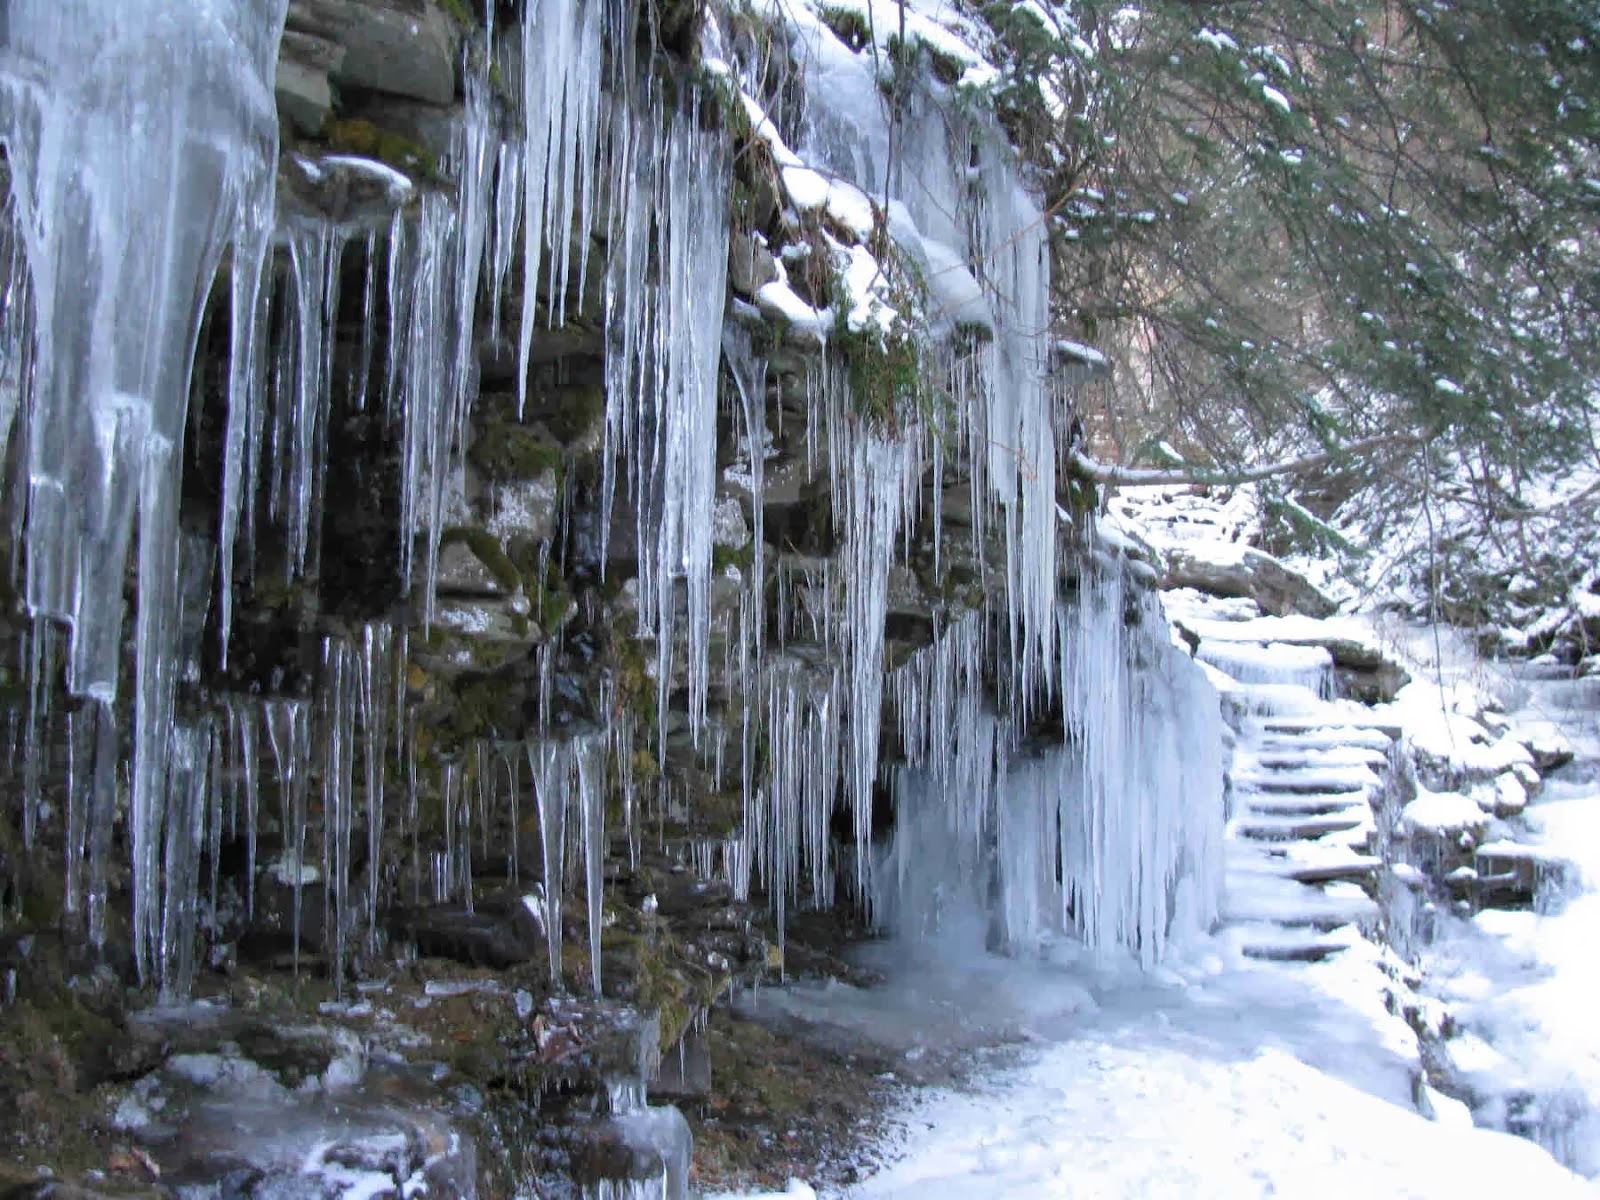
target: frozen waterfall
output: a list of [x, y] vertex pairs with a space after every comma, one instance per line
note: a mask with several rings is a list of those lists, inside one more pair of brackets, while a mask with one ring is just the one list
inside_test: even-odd
[[[1129, 570], [1059, 518], [1067, 381], [1052, 368], [1047, 227], [994, 114], [926, 72], [883, 86], [876, 54], [849, 47], [805, 4], [756, 4], [768, 41], [708, 23], [701, 47], [645, 61], [637, 7], [622, 0], [530, 0], [513, 31], [462, 26], [444, 149], [410, 172], [298, 136], [280, 158], [273, 78], [287, 0], [14, 0], [0, 19], [0, 131], [10, 183], [0, 238], [0, 447], [15, 443], [25, 690], [15, 722], [22, 831], [29, 845], [62, 845], [65, 903], [102, 945], [123, 849], [139, 975], [182, 995], [231, 910], [222, 862], [237, 843], [247, 864], [238, 908], [253, 920], [268, 880], [289, 892], [293, 962], [316, 955], [338, 989], [404, 941], [383, 918], [398, 905], [478, 911], [504, 894], [538, 926], [552, 986], [600, 993], [614, 849], [666, 855], [771, 906], [779, 940], [793, 910], [849, 902], [898, 932], [1024, 952], [1057, 933], [1154, 961], [1170, 941], [1215, 916], [1222, 771], [1215, 699]], [[769, 282], [732, 266], [741, 244]], [[859, 362], [899, 354], [900, 374]]]

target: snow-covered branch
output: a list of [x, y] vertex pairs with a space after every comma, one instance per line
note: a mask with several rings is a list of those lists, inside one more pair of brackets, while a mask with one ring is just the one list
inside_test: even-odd
[[1380, 448], [1406, 445], [1416, 439], [1388, 434], [1349, 443], [1335, 449], [1280, 462], [1236, 469], [1208, 467], [1197, 464], [1166, 468], [1138, 468], [1100, 462], [1075, 449], [1069, 454], [1068, 469], [1074, 475], [1101, 485], [1136, 486], [1199, 484], [1243, 484], [1283, 475], [1302, 473], [1319, 469], [1332, 462]]

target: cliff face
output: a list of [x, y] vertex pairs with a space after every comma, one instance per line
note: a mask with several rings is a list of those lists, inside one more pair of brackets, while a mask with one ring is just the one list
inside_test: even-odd
[[[1042, 218], [986, 103], [981, 27], [908, 13], [891, 34], [862, 9], [386, 0], [260, 0], [228, 15], [161, 1], [17, 5], [0, 32], [0, 127], [9, 169], [0, 311], [0, 427], [8, 436], [11, 797], [0, 810], [0, 942], [9, 990], [61, 1059], [54, 1077], [22, 1040], [6, 1060], [29, 1084], [7, 1102], [23, 1145], [121, 1130], [210, 1179], [218, 1170], [193, 1141], [245, 1076], [263, 1097], [375, 1088], [372, 1056], [444, 1064], [479, 1100], [429, 1108], [520, 1147], [488, 1165], [430, 1152], [361, 1167], [404, 1181], [447, 1160], [457, 1188], [551, 1174], [682, 1188], [678, 1126], [643, 1103], [642, 1084], [732, 978], [780, 969], [794, 909], [839, 910], [933, 937], [969, 927], [978, 944], [1021, 948], [1053, 927], [1155, 956], [1169, 935], [1215, 910], [1215, 702], [1171, 650], [1135, 564], [1092, 536], [1092, 498], [1056, 478], [1073, 360], [1053, 361]], [[575, 1145], [511, 1136], [531, 1097], [557, 1095], [612, 1122]], [[128, 1016], [129, 988], [231, 1001], [202, 1034]], [[1187, 748], [1209, 764], [1192, 783], [1162, 774]], [[325, 1002], [313, 1034], [279, 1045], [310, 1001]], [[119, 1057], [101, 1062], [107, 1026], [130, 1031]], [[1132, 799], [1160, 786], [1158, 821]], [[430, 1116], [401, 1140], [430, 1145]]]

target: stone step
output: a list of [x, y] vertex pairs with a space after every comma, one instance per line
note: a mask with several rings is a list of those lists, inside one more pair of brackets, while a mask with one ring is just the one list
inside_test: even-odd
[[1296, 747], [1290, 744], [1263, 750], [1242, 749], [1236, 757], [1236, 761], [1261, 770], [1286, 770], [1320, 768], [1366, 768], [1376, 771], [1386, 770], [1388, 763], [1387, 754], [1370, 746], [1339, 743], [1325, 747]]
[[1310, 841], [1332, 834], [1360, 829], [1371, 824], [1373, 815], [1364, 804], [1333, 813], [1318, 815], [1247, 815], [1236, 818], [1232, 824], [1232, 830], [1235, 836], [1258, 842], [1279, 842]]
[[1328, 890], [1304, 885], [1291, 879], [1266, 875], [1244, 875], [1229, 878], [1222, 904], [1222, 919], [1234, 924], [1247, 923], [1294, 928], [1336, 929], [1348, 925], [1375, 926], [1380, 916], [1376, 903], [1353, 884], [1334, 885]]
[[1313, 885], [1349, 881], [1361, 881], [1373, 878], [1383, 865], [1382, 860], [1374, 856], [1355, 854], [1350, 860], [1342, 862], [1330, 862], [1326, 864], [1307, 864], [1294, 867], [1286, 872], [1287, 876], [1303, 883]]
[[1280, 816], [1310, 816], [1331, 814], [1349, 809], [1367, 801], [1367, 792], [1244, 792], [1237, 793], [1243, 809], [1250, 814]]
[[1347, 947], [1344, 943], [1313, 938], [1307, 938], [1299, 940], [1277, 943], [1247, 944], [1241, 949], [1245, 956], [1254, 959], [1267, 961], [1313, 963], [1324, 961], [1344, 951]]
[[1353, 727], [1337, 724], [1277, 733], [1260, 733], [1255, 743], [1257, 751], [1263, 753], [1355, 748], [1376, 751], [1387, 760], [1387, 752], [1394, 740], [1379, 729]]
[[1252, 875], [1289, 879], [1308, 884], [1320, 884], [1344, 881], [1358, 881], [1370, 878], [1383, 866], [1382, 860], [1344, 846], [1316, 842], [1266, 843], [1232, 838], [1226, 844], [1226, 872], [1229, 879]]
[[1281, 794], [1308, 794], [1341, 792], [1364, 796], [1382, 786], [1381, 778], [1362, 768], [1356, 771], [1260, 772], [1247, 770], [1233, 774], [1237, 786], [1258, 792]]
[[1306, 928], [1294, 929], [1268, 923], [1252, 922], [1233, 926], [1226, 933], [1245, 957], [1266, 961], [1311, 963], [1322, 961], [1344, 951], [1362, 936], [1353, 926], [1343, 926], [1336, 930], [1324, 931]]
[[1382, 734], [1391, 741], [1397, 740], [1403, 731], [1398, 723], [1373, 714], [1369, 715], [1354, 714], [1346, 710], [1339, 710], [1326, 714], [1300, 713], [1266, 717], [1259, 724], [1264, 733], [1276, 735], [1291, 735], [1322, 731], [1339, 731], [1339, 741], [1352, 743], [1357, 739], [1345, 736], [1345, 730], [1371, 730]]

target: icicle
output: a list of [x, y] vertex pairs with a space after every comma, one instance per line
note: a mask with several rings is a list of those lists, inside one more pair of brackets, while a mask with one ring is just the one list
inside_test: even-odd
[[159, 973], [163, 997], [170, 1001], [187, 995], [193, 978], [200, 865], [208, 802], [212, 740], [210, 723], [173, 728], [171, 736], [171, 765], [164, 778], [168, 790], [164, 805], [165, 845], [162, 861], [163, 899], [160, 930]]
[[[696, 742], [705, 719], [710, 631], [711, 512], [714, 503], [717, 375], [726, 278], [728, 164], [723, 139], [701, 131], [695, 101], [666, 117], [656, 100], [656, 116], [619, 126], [622, 199], [612, 201], [622, 226], [614, 243], [608, 280], [607, 430], [604, 467], [602, 529], [607, 527], [616, 456], [626, 454], [636, 495], [641, 633], [655, 637], [658, 710], [664, 716], [672, 680], [677, 607], [673, 580], [682, 575], [687, 587], [687, 661], [690, 731]], [[643, 237], [654, 211], [653, 257], [660, 273], [654, 284], [644, 282], [652, 245]]]
[[230, 6], [186, 6], [151, 0], [105, 5], [92, 0], [17, 0], [8, 7], [8, 38], [0, 59], [0, 118], [34, 296], [36, 355], [29, 409], [26, 599], [31, 612], [72, 623], [68, 683], [74, 693], [111, 701], [116, 691], [122, 629], [122, 594], [133, 513], [139, 512], [136, 739], [130, 824], [135, 870], [134, 938], [138, 967], [147, 978], [156, 930], [149, 890], [156, 867], [154, 823], [164, 785], [160, 763], [169, 731], [174, 598], [179, 460], [200, 311], [227, 240], [238, 234], [241, 215], [262, 212], [275, 180], [277, 123], [270, 82], [285, 11], [284, 0]]
[[259, 709], [255, 704], [234, 702], [230, 707], [230, 713], [236, 727], [238, 762], [242, 778], [245, 806], [246, 868], [246, 915], [253, 917], [259, 823]]
[[611, 77], [627, 79], [632, 75], [631, 33], [621, 17], [625, 6], [613, 0], [549, 0], [531, 7], [522, 25], [522, 92], [525, 147], [522, 166], [524, 263], [518, 361], [518, 414], [523, 412], [543, 255], [548, 246], [548, 322], [554, 327], [564, 322], [572, 241], [586, 248], [592, 233], [594, 178], [597, 167], [606, 38], [615, 49]]
[[78, 914], [82, 885], [81, 875], [86, 846], [87, 829], [92, 802], [95, 710], [89, 705], [67, 714], [67, 739], [68, 765], [66, 787], [67, 816], [63, 908], [68, 914]]
[[603, 914], [603, 887], [606, 850], [604, 823], [604, 780], [605, 740], [603, 735], [590, 735], [574, 740], [573, 750], [576, 761], [582, 829], [591, 983], [593, 995], [601, 996], [601, 949]]
[[388, 623], [369, 623], [363, 626], [358, 696], [360, 718], [363, 734], [363, 756], [367, 838], [367, 915], [368, 919], [367, 938], [369, 953], [377, 952], [377, 918], [382, 870], [384, 819], [385, 762], [390, 736], [392, 688], [389, 674], [398, 668], [391, 647], [394, 632]]
[[274, 700], [266, 704], [267, 732], [273, 753], [279, 789], [284, 846], [278, 867], [279, 876], [292, 892], [292, 948], [296, 974], [298, 975], [303, 888], [308, 879], [305, 861], [305, 794], [308, 787], [309, 732], [304, 705], [298, 701]]
[[218, 539], [220, 663], [226, 669], [231, 623], [235, 541], [239, 529], [241, 507], [254, 505], [253, 487], [259, 459], [259, 432], [266, 405], [264, 344], [267, 305], [262, 286], [273, 221], [271, 192], [254, 197], [259, 209], [242, 214], [230, 278], [230, 368]]
[[342, 995], [348, 929], [352, 923], [349, 908], [350, 847], [353, 825], [353, 769], [358, 683], [353, 650], [344, 639], [326, 638], [323, 643], [322, 716], [324, 741], [321, 758], [323, 830], [324, 940], [334, 951], [330, 966], [337, 995]]
[[723, 346], [740, 404], [745, 444], [749, 459], [749, 487], [751, 499], [753, 556], [751, 574], [753, 612], [748, 637], [741, 639], [741, 649], [748, 659], [760, 659], [763, 650], [764, 626], [765, 538], [764, 533], [765, 462], [770, 436], [766, 419], [766, 361], [754, 354], [749, 332], [731, 323], [724, 331]]
[[88, 935], [91, 944], [98, 950], [104, 949], [107, 932], [107, 912], [113, 829], [117, 806], [117, 772], [120, 748], [115, 720], [108, 706], [91, 700], [85, 711], [93, 711], [94, 739], [91, 786], [89, 795], [88, 840], [89, 879], [86, 902]]
[[561, 984], [561, 913], [564, 879], [566, 811], [569, 782], [572, 767], [570, 750], [553, 740], [527, 744], [526, 750], [534, 779], [539, 816], [543, 866], [544, 920], [552, 984], [559, 988]]
[[53, 648], [54, 632], [51, 621], [37, 615], [23, 635], [23, 649], [28, 690], [24, 727], [23, 766], [23, 844], [25, 850], [31, 850], [35, 841], [37, 821], [42, 800], [42, 777], [47, 767], [48, 739], [54, 659]]

